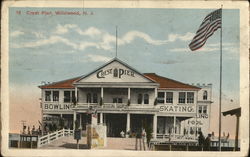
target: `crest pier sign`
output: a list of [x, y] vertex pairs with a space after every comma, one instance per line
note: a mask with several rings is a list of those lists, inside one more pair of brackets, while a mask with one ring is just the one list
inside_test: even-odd
[[115, 77], [121, 78], [122, 75], [126, 75], [128, 76], [135, 77], [134, 72], [130, 70], [119, 68], [112, 68], [105, 70], [101, 70], [97, 72], [96, 76], [98, 77], [96, 78], [105, 78], [105, 76], [113, 74], [114, 78]]

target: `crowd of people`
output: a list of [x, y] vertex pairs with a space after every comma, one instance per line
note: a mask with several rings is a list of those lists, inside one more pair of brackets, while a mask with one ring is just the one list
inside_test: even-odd
[[31, 130], [29, 125], [27, 128], [27, 129], [26, 131], [26, 126], [23, 126], [23, 133], [22, 131], [23, 134], [34, 135], [41, 135], [42, 134], [42, 130], [41, 130], [40, 126], [36, 129], [34, 125], [33, 126]]
[[211, 145], [211, 134], [208, 134], [206, 138], [204, 136], [202, 132], [200, 130], [198, 138], [198, 145], [203, 149], [207, 151], [209, 151], [211, 146], [210, 143]]

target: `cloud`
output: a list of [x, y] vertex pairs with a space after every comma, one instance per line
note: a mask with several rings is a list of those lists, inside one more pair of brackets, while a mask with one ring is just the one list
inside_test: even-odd
[[[206, 52], [219, 51], [220, 49], [220, 45], [219, 43], [215, 43], [213, 44], [206, 44], [201, 48], [198, 50], [196, 51], [199, 52]], [[234, 53], [237, 52], [236, 44], [234, 43], [223, 43], [223, 50], [227, 51], [228, 52]], [[169, 49], [170, 52], [193, 52], [189, 49], [188, 45], [186, 48], [177, 48]]]
[[[82, 30], [78, 25], [72, 24], [68, 24], [62, 25], [58, 24], [53, 32], [54, 35], [51, 36], [46, 38], [41, 32], [32, 32], [38, 39], [39, 40], [30, 42], [22, 43], [17, 43], [19, 44], [12, 43], [12, 47], [15, 48], [29, 47], [29, 48], [33, 47], [37, 47], [41, 46], [54, 44], [58, 43], [62, 43], [66, 45], [71, 47], [76, 50], [84, 50], [88, 48], [93, 48], [105, 50], [110, 50], [114, 49], [116, 40], [116, 36], [109, 33], [109, 32], [99, 29], [95, 27], [90, 27], [86, 29]], [[177, 40], [186, 41], [192, 38], [193, 34], [193, 33], [188, 32], [185, 34], [170, 34], [166, 40], [160, 40], [154, 39], [148, 34], [140, 31], [132, 30], [124, 34], [124, 35], [117, 39], [118, 41], [118, 45], [124, 45], [132, 43], [136, 38], [141, 39], [145, 41], [146, 43], [157, 46], [168, 44], [170, 42], [174, 42]], [[81, 41], [72, 39], [69, 37], [62, 37], [61, 35], [68, 33], [69, 31], [73, 31], [77, 32], [80, 36]], [[89, 37], [92, 39], [87, 39], [83, 37], [85, 36]], [[178, 50], [171, 50], [174, 51], [180, 51]]]
[[91, 27], [87, 29], [84, 31], [82, 31], [78, 26], [75, 30], [81, 35], [84, 35], [89, 36], [93, 38], [102, 34], [102, 31], [94, 27]]
[[17, 37], [24, 34], [24, 32], [20, 31], [13, 31], [15, 32], [11, 32], [10, 35], [12, 37]]
[[188, 31], [185, 35], [177, 34], [169, 34], [168, 37], [168, 41], [171, 42], [175, 42], [176, 40], [187, 41], [191, 40], [194, 36], [196, 34], [189, 32]]
[[105, 56], [97, 55], [90, 54], [88, 55], [87, 56], [90, 61], [97, 62], [107, 62], [111, 60], [111, 58]]
[[39, 39], [43, 38], [47, 38], [46, 37], [43, 33], [39, 32], [33, 32], [31, 33], [37, 37], [35, 38], [41, 38]]
[[84, 50], [89, 47], [94, 47], [98, 49], [100, 49], [100, 47], [97, 43], [91, 42], [81, 42], [79, 46], [80, 51], [81, 50]]
[[58, 24], [55, 31], [53, 32], [56, 34], [64, 34], [68, 32], [69, 30], [70, 29], [75, 28], [78, 26], [74, 24], [68, 24], [61, 26], [63, 25]]
[[144, 40], [148, 43], [154, 45], [160, 45], [165, 44], [169, 41], [165, 40], [155, 40], [151, 38], [148, 34], [142, 32], [136, 31], [129, 31], [131, 32], [127, 32], [120, 40], [121, 44], [126, 44], [130, 43], [136, 38], [140, 38]]
[[24, 43], [17, 45], [19, 44], [14, 44], [12, 45], [14, 49], [15, 48], [24, 48], [22, 47], [27, 48], [38, 47], [40, 46], [53, 44], [57, 43], [61, 43], [60, 42], [65, 44], [66, 45], [73, 47], [75, 49], [77, 49], [78, 46], [74, 43], [65, 38], [58, 36], [51, 36], [50, 38], [46, 39], [39, 40], [34, 42], [30, 42]]

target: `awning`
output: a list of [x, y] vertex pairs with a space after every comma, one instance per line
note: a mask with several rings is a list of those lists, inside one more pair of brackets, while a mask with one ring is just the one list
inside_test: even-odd
[[222, 112], [223, 114], [223, 116], [229, 115], [233, 116], [231, 115], [241, 116], [241, 107], [240, 107], [238, 108], [237, 108], [230, 110]]

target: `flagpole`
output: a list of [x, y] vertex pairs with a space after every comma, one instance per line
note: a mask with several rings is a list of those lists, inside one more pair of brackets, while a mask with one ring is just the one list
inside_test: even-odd
[[117, 36], [117, 25], [116, 27], [116, 53], [115, 57], [117, 58], [117, 43], [118, 45]]
[[219, 151], [221, 151], [221, 120], [222, 122], [221, 115], [221, 107], [222, 91], [222, 9], [223, 5], [221, 5], [221, 22], [220, 37], [220, 87], [219, 91], [220, 89], [219, 98], [219, 140], [218, 138], [219, 142], [218, 140], [219, 144]]

